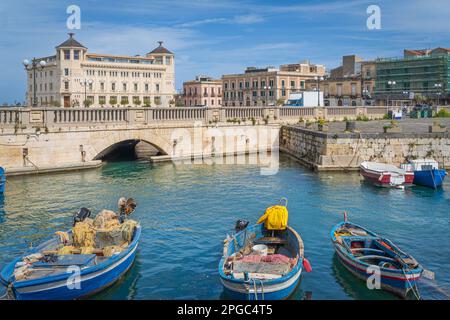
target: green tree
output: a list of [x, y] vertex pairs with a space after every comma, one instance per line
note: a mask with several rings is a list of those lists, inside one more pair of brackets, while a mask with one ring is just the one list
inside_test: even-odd
[[112, 106], [117, 104], [117, 97], [113, 96], [112, 95], [109, 99], [109, 104]]
[[139, 107], [142, 103], [142, 101], [138, 98], [136, 99], [134, 99], [134, 104]]
[[92, 105], [92, 101], [89, 99], [87, 99], [83, 101], [83, 105], [87, 108], [91, 106]]
[[128, 97], [122, 97], [120, 103], [122, 106], [126, 106], [128, 103]]

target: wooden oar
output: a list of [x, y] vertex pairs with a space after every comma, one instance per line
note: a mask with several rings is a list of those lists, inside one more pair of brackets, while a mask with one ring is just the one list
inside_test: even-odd
[[[422, 276], [427, 279], [431, 280], [435, 280], [435, 273], [422, 267], [423, 271], [422, 272]], [[410, 270], [409, 264], [406, 262], [404, 260], [398, 253], [393, 250], [391, 251], [396, 255], [396, 260], [401, 263], [405, 268], [406, 266], [406, 270]]]
[[[395, 259], [402, 265], [405, 270], [410, 270], [409, 264], [403, 259], [397, 251], [397, 250], [404, 255], [410, 257], [409, 255], [404, 253], [398, 248], [396, 246], [392, 247], [386, 243], [381, 239], [380, 239], [376, 241], [385, 247], [391, 252], [395, 255]], [[422, 276], [430, 280], [434, 280], [435, 278], [435, 273], [422, 267], [423, 269]], [[385, 240], [390, 241], [388, 242], [392, 243], [391, 241], [385, 238]], [[391, 247], [390, 248], [390, 249], [386, 247], [387, 246]], [[413, 257], [412, 260], [416, 261]]]

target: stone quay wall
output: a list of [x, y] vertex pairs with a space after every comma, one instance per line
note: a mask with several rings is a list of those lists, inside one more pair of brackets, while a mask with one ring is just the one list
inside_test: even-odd
[[362, 161], [373, 161], [398, 165], [405, 162], [409, 159], [428, 158], [433, 158], [446, 168], [450, 168], [450, 136], [449, 132], [439, 133], [327, 133], [310, 130], [297, 126], [282, 126], [280, 133], [280, 149], [296, 158], [305, 164], [318, 171], [326, 171], [357, 170]]

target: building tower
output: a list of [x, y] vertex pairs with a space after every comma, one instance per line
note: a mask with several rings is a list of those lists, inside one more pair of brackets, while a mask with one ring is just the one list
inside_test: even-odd
[[150, 57], [154, 57], [156, 65], [162, 65], [165, 69], [164, 71], [165, 75], [164, 82], [159, 85], [163, 86], [161, 88], [157, 87], [155, 92], [162, 92], [160, 99], [155, 99], [156, 106], [163, 105], [170, 105], [175, 106], [170, 102], [174, 102], [174, 95], [176, 94], [175, 85], [175, 73], [174, 54], [163, 46], [163, 41], [158, 41], [159, 46], [145, 56]]

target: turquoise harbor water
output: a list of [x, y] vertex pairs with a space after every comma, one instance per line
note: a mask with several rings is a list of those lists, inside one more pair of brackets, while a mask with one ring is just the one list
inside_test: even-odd
[[289, 223], [300, 232], [305, 244], [305, 254], [312, 264], [313, 273], [305, 273], [293, 299], [396, 299], [390, 294], [366, 289], [365, 284], [352, 276], [336, 260], [329, 236], [330, 228], [342, 219], [342, 212], [347, 209], [350, 220], [366, 226], [396, 242], [404, 250], [412, 254], [426, 268], [436, 273], [436, 282], [421, 281], [419, 289], [424, 299], [441, 299], [446, 297], [441, 291], [450, 289], [450, 214], [450, 187], [448, 179], [443, 190], [435, 191], [420, 187], [415, 187], [404, 191], [381, 189], [362, 184], [357, 173], [313, 173], [286, 156], [281, 156], [279, 173], [272, 176], [261, 176], [259, 167], [250, 165], [175, 165], [171, 163], [153, 165], [143, 162], [111, 162], [99, 170], [15, 178], [9, 178], [5, 198], [0, 201], [0, 266], [22, 253], [30, 243], [37, 244], [57, 230], [65, 230], [71, 227], [73, 213], [84, 205], [96, 213], [103, 208], [116, 209], [117, 199], [121, 196], [135, 197], [139, 205], [134, 216], [143, 225], [143, 234], [135, 264], [126, 277], [112, 287], [92, 298], [99, 299], [225, 299], [216, 269], [222, 252], [222, 242], [227, 232], [231, 231], [238, 217], [255, 222], [267, 206], [276, 203], [283, 195], [289, 199]]

